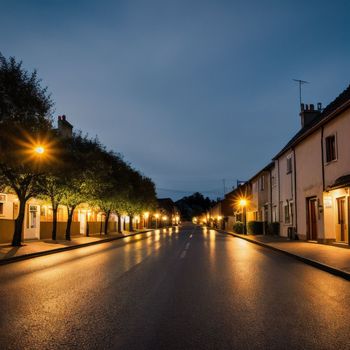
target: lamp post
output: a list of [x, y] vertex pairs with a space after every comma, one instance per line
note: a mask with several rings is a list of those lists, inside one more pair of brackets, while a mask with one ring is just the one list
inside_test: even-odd
[[246, 234], [247, 234], [247, 227], [246, 216], [246, 212], [247, 200], [243, 198], [242, 198], [239, 203], [242, 208], [243, 212], [243, 225], [244, 225], [243, 229], [243, 233]]

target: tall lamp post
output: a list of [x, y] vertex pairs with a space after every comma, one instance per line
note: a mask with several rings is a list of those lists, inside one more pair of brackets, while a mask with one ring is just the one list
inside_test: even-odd
[[247, 234], [247, 227], [246, 216], [246, 212], [247, 200], [243, 198], [242, 198], [239, 203], [242, 208], [243, 212], [243, 225], [244, 225], [243, 229], [243, 233], [246, 234]]

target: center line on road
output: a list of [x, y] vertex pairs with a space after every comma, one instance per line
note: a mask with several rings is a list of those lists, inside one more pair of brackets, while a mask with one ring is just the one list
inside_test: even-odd
[[183, 259], [186, 255], [186, 251], [183, 251], [180, 257], [180, 259]]
[[190, 245], [190, 242], [188, 242], [185, 247], [185, 250], [188, 250]]

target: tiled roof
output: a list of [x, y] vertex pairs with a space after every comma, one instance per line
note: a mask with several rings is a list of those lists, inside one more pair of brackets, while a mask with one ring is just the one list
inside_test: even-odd
[[319, 115], [306, 126], [299, 130], [273, 159], [277, 159], [281, 155], [293, 146], [297, 144], [303, 137], [317, 128], [318, 124], [322, 124], [329, 116], [345, 103], [350, 101], [350, 84], [345, 90], [322, 111]]

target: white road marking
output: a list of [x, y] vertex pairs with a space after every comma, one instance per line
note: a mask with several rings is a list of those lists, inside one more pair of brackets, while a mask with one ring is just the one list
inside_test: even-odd
[[181, 259], [185, 258], [187, 251], [183, 251], [180, 257], [180, 259]]
[[185, 247], [185, 250], [188, 250], [190, 245], [190, 242], [188, 242]]

